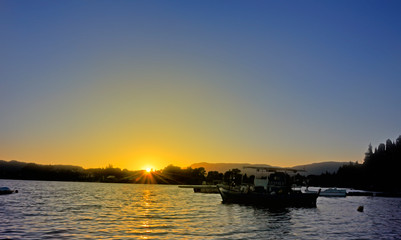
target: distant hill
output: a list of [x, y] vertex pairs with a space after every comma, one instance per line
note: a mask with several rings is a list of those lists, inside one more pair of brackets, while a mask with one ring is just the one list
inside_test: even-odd
[[307, 172], [303, 173], [300, 174], [304, 175], [319, 175], [323, 173], [329, 172], [330, 173], [336, 173], [340, 167], [344, 165], [349, 164], [349, 162], [322, 162], [318, 163], [315, 163], [303, 165], [299, 165], [292, 167], [298, 169], [303, 169]]
[[217, 171], [221, 173], [225, 173], [225, 172], [236, 168], [242, 171], [244, 166], [255, 166], [268, 167], [272, 167], [271, 165], [263, 164], [259, 164], [239, 163], [210, 163], [202, 162], [200, 163], [196, 163], [189, 166], [192, 168], [197, 168], [204, 167], [207, 172], [212, 171]]
[[3, 160], [0, 160], [0, 169], [3, 169], [8, 168], [8, 170], [13, 171], [18, 171], [27, 165], [28, 163], [16, 161], [16, 160], [7, 161]]
[[[307, 172], [300, 172], [300, 174], [305, 175], [319, 175], [326, 172], [333, 173], [337, 171], [340, 167], [346, 164], [349, 164], [349, 162], [323, 162], [319, 163], [314, 163], [310, 164], [293, 166], [292, 168], [299, 169], [303, 169]], [[204, 167], [207, 172], [212, 171], [217, 171], [223, 173], [229, 170], [237, 168], [243, 171], [243, 167], [246, 166], [272, 167], [274, 167], [270, 165], [262, 164], [236, 163], [210, 163], [203, 162], [199, 163], [195, 163], [190, 166], [192, 168], [197, 168]]]
[[27, 166], [30, 165], [44, 166], [51, 167], [58, 170], [76, 170], [76, 171], [80, 170], [84, 170], [83, 168], [79, 166], [69, 165], [44, 165], [32, 163], [22, 162], [14, 160], [9, 161], [1, 160], [0, 161], [0, 168], [7, 168], [8, 171], [18, 171]]

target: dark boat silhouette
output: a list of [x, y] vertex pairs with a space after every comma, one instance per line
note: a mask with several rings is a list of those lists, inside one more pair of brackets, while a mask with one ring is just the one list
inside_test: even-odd
[[269, 207], [316, 207], [316, 202], [320, 192], [307, 193], [292, 189], [291, 185], [290, 178], [287, 172], [292, 172], [303, 171], [301, 170], [284, 168], [262, 167], [245, 167], [256, 169], [257, 173], [262, 173], [255, 177], [253, 184], [242, 184], [238, 186], [234, 184], [228, 185], [218, 185], [218, 189], [224, 203], [235, 203], [257, 205]]

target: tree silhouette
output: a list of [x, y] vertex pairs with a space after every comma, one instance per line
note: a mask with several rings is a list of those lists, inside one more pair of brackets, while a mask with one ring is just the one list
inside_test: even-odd
[[[44, 165], [14, 161], [6, 161], [0, 160], [0, 178], [9, 179], [46, 180], [69, 181], [121, 182], [124, 183], [149, 183], [172, 184], [202, 184], [203, 181], [213, 184], [224, 182], [228, 184], [233, 184], [238, 185], [242, 182], [253, 183], [254, 176], [242, 175], [240, 169], [233, 169], [224, 173], [220, 173], [216, 171], [211, 171], [207, 173], [203, 167], [194, 169], [190, 168], [183, 169], [173, 165], [169, 165], [162, 170], [144, 176], [144, 171], [129, 171], [125, 169], [115, 168], [110, 164], [105, 168], [82, 169], [83, 167], [59, 165]], [[294, 177], [293, 181], [299, 184], [306, 182], [311, 186], [344, 187], [349, 187], [370, 190], [397, 192], [401, 192], [401, 175], [399, 174], [401, 170], [401, 134], [394, 142], [389, 139], [384, 143], [379, 144], [375, 151], [370, 143], [365, 155], [363, 164], [354, 163], [352, 162], [339, 168], [336, 173], [324, 173], [318, 176], [311, 175], [306, 178], [299, 176]]]

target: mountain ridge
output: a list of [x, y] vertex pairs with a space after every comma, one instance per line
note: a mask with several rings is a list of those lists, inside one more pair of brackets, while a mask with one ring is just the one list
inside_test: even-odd
[[[349, 164], [349, 162], [343, 162], [327, 161], [325, 162], [313, 163], [293, 166], [290, 168], [305, 170], [305, 172], [300, 172], [301, 175], [319, 175], [326, 172], [333, 173], [337, 172], [340, 167], [346, 164]], [[199, 163], [195, 163], [190, 165], [191, 168], [195, 168], [204, 167], [207, 172], [212, 171], [217, 171], [223, 173], [232, 169], [236, 168], [242, 170], [244, 166], [261, 167], [277, 167], [271, 165], [265, 164], [261, 164], [239, 163], [213, 163], [201, 162]]]

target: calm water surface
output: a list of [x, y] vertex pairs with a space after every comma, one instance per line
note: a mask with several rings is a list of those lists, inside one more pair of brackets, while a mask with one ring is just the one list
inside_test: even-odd
[[[401, 198], [360, 197], [332, 198], [318, 197], [317, 208], [291, 208], [276, 210], [233, 204], [222, 204], [220, 194], [196, 194], [190, 189], [181, 189], [176, 186], [123, 184], [60, 182], [0, 180], [0, 186], [7, 186], [13, 189], [18, 189], [20, 193], [9, 195], [0, 195], [0, 239], [401, 239]], [[360, 205], [364, 206], [364, 212], [359, 212], [355, 209]]]

